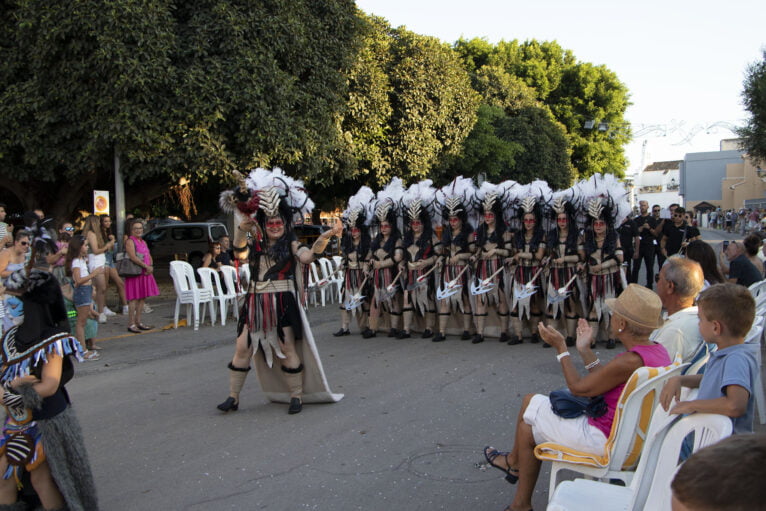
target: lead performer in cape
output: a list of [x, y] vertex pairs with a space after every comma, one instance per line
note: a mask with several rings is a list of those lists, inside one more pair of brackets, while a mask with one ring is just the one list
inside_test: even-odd
[[342, 226], [338, 221], [334, 228], [323, 233], [310, 248], [299, 243], [292, 228], [294, 215], [309, 213], [314, 208], [300, 181], [294, 181], [277, 168], [272, 171], [258, 168], [245, 179], [239, 175], [240, 187], [223, 193], [220, 200], [223, 210], [236, 214], [238, 222], [233, 241], [234, 254], [241, 264], [249, 264], [251, 277], [239, 317], [235, 354], [229, 365], [230, 392], [228, 398], [217, 407], [223, 412], [236, 411], [239, 405], [239, 394], [244, 385], [252, 358], [263, 391], [270, 401], [289, 403], [288, 414], [301, 412], [303, 402], [338, 402], [344, 395], [331, 393], [302, 303], [303, 287], [302, 266], [310, 264], [318, 254], [322, 254], [331, 236], [342, 235]]

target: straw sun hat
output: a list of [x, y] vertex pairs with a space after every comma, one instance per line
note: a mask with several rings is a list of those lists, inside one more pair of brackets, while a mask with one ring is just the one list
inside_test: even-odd
[[626, 320], [639, 326], [654, 329], [661, 327], [663, 323], [661, 315], [662, 308], [662, 304], [661, 300], [657, 294], [648, 288], [635, 284], [631, 284], [616, 298], [609, 298], [605, 300], [606, 304], [613, 312], [618, 314]]

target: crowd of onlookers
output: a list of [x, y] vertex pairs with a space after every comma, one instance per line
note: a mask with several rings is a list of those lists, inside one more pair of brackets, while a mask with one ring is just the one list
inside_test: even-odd
[[[3, 331], [23, 321], [23, 311], [20, 307], [20, 301], [10, 293], [5, 293], [2, 284], [15, 271], [32, 267], [50, 271], [60, 283], [69, 314], [72, 331], [86, 350], [84, 360], [97, 360], [101, 357], [95, 343], [99, 323], [104, 324], [119, 313], [128, 318], [127, 325], [129, 331], [135, 333], [154, 328], [143, 323], [141, 319], [142, 314], [153, 312], [144, 300], [159, 293], [153, 274], [151, 255], [141, 236], [144, 224], [142, 220], [129, 216], [125, 224], [125, 235], [117, 241], [112, 219], [109, 215], [88, 215], [76, 227], [73, 221], [46, 219], [43, 211], [38, 209], [23, 215], [24, 225], [15, 227], [6, 223], [6, 207], [0, 203], [0, 312]], [[116, 260], [122, 256], [129, 258], [141, 269], [139, 275], [121, 276], [116, 269]], [[111, 310], [106, 303], [109, 287], [115, 285], [117, 300], [116, 311]]]
[[766, 231], [766, 208], [741, 208], [738, 210], [732, 209], [722, 210], [720, 207], [707, 212], [707, 226], [712, 229], [717, 229], [732, 233], [738, 233], [743, 235], [747, 233], [760, 232]]

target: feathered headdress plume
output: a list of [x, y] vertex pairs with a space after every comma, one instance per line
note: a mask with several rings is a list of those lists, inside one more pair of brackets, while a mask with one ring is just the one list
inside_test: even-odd
[[618, 226], [621, 220], [631, 212], [628, 195], [622, 183], [621, 184], [613, 174], [597, 174], [576, 184], [581, 200], [581, 210], [590, 218], [602, 218], [613, 227]]
[[373, 210], [374, 212], [374, 217], [373, 221], [380, 223], [386, 221], [393, 225], [398, 227], [399, 210], [405, 191], [402, 180], [395, 176], [388, 185], [382, 190], [378, 191]]
[[451, 183], [441, 188], [436, 194], [436, 199], [440, 206], [437, 212], [442, 217], [438, 219], [443, 223], [451, 216], [460, 217], [463, 222], [467, 222], [469, 212], [467, 207], [474, 201], [476, 189], [472, 179], [459, 176], [454, 179]]
[[355, 226], [360, 228], [365, 224], [369, 225], [372, 219], [371, 212], [367, 206], [374, 201], [375, 194], [368, 186], [362, 186], [357, 193], [350, 197], [348, 202], [348, 206], [343, 215], [344, 222], [349, 228]]

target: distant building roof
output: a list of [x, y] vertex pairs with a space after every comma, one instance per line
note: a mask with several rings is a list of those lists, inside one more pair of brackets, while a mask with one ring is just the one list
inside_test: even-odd
[[669, 161], [655, 162], [647, 166], [644, 170], [644, 172], [657, 171], [662, 171], [665, 173], [670, 170], [675, 170], [679, 169], [681, 164], [682, 160], [677, 160], [673, 161]]

